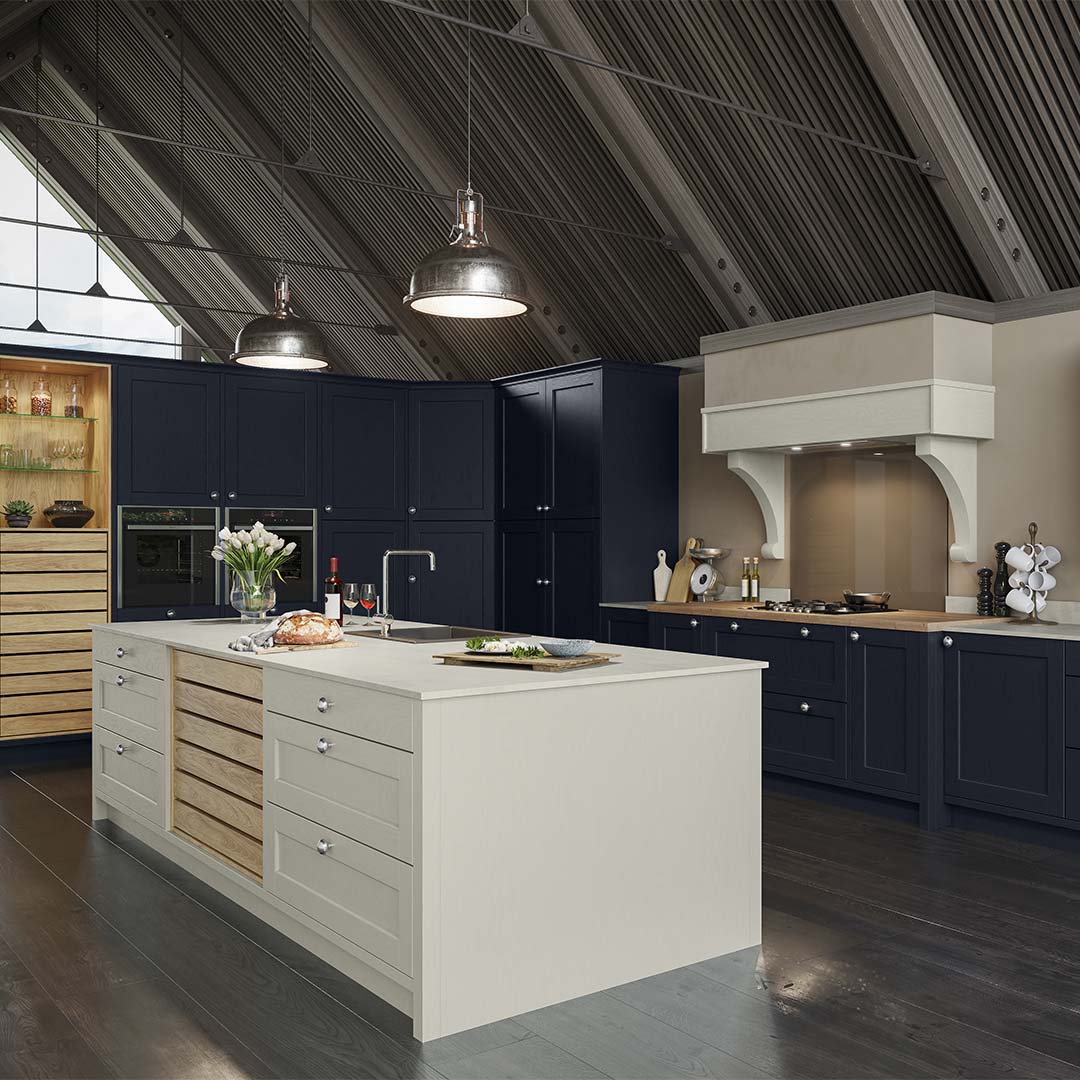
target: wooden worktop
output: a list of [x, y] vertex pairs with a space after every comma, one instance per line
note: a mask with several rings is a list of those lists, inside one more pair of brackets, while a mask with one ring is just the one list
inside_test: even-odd
[[920, 632], [931, 632], [941, 627], [969, 621], [987, 624], [1007, 623], [1007, 619], [989, 618], [972, 614], [907, 609], [890, 612], [832, 615], [754, 610], [757, 605], [740, 601], [718, 602], [653, 603], [646, 606], [650, 612], [727, 617], [738, 617], [808, 624], [819, 624]]

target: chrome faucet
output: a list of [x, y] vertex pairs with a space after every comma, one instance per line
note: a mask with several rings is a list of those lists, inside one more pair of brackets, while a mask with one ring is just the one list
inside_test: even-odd
[[384, 620], [384, 634], [388, 629], [389, 623], [393, 621], [389, 603], [389, 561], [392, 556], [428, 556], [431, 572], [436, 570], [436, 557], [433, 551], [426, 549], [389, 549], [384, 552], [382, 559], [382, 611], [379, 616]]

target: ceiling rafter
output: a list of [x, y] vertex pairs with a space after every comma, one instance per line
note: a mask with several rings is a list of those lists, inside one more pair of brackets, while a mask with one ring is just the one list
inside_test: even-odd
[[[189, 46], [185, 54], [185, 89], [231, 146], [269, 159], [280, 152], [280, 144], [267, 127], [266, 121], [252, 112], [229, 79], [211, 62], [189, 24], [186, 28]], [[342, 279], [364, 307], [372, 311], [379, 321], [397, 327], [400, 332], [396, 340], [408, 357], [431, 380], [450, 378], [453, 367], [466, 379], [471, 374], [430, 324], [422, 322], [401, 303], [401, 291], [387, 279], [363, 279], [343, 274]], [[356, 268], [373, 264], [372, 256], [305, 174], [295, 174], [289, 184], [293, 194], [292, 217], [329, 257]], [[127, 6], [128, 20], [170, 70], [178, 68], [179, 23], [164, 2], [149, 10], [139, 3]], [[250, 170], [273, 192], [277, 192], [279, 179], [271, 167], [253, 163]], [[447, 359], [438, 367], [432, 357], [441, 353]]]
[[1040, 295], [1050, 288], [958, 105], [905, 3], [888, 0], [839, 0], [837, 8], [853, 40], [908, 141], [924, 161], [922, 168], [994, 300]]
[[[559, 76], [658, 223], [669, 237], [720, 317], [731, 329], [774, 321], [768, 309], [749, 281], [737, 260], [629, 94], [619, 76], [597, 68], [568, 62], [552, 54], [546, 54]], [[519, 21], [517, 33], [531, 37], [540, 36], [548, 44], [567, 52], [604, 61], [601, 49], [567, 0], [544, 0], [531, 6], [531, 15]]]
[[6, 34], [0, 44], [0, 83], [15, 73], [31, 63], [37, 51], [37, 26], [33, 23], [26, 23], [17, 29]]
[[24, 2], [6, 4], [3, 11], [0, 15], [0, 48], [10, 48], [10, 40], [11, 36], [31, 25], [44, 11], [49, 5], [50, 0], [24, 0]]
[[[396, 88], [379, 61], [344, 18], [336, 4], [319, 5], [313, 24], [313, 31], [328, 62], [421, 185], [437, 191], [460, 188], [460, 170], [423, 133], [426, 127]], [[552, 350], [557, 363], [566, 363], [595, 354], [588, 344], [557, 310], [557, 303], [549, 294], [526, 258], [489, 217], [485, 223], [489, 241], [525, 270], [530, 282], [534, 310], [525, 317], [526, 324]], [[308, 0], [291, 0], [290, 8], [295, 18], [306, 25]]]

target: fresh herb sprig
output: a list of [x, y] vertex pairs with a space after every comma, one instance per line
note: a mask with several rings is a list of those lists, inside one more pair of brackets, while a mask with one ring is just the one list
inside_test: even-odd
[[466, 645], [467, 650], [472, 651], [481, 651], [485, 643], [500, 640], [497, 636], [486, 636], [484, 637], [474, 637], [467, 640]]
[[535, 646], [519, 646], [512, 649], [511, 656], [518, 659], [528, 659], [541, 658], [547, 655], [543, 649]]

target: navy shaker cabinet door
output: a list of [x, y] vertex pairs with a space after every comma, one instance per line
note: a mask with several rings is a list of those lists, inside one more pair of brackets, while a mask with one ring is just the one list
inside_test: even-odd
[[[380, 596], [379, 607], [383, 609], [382, 584], [382, 556], [386, 550], [405, 548], [406, 530], [403, 522], [393, 521], [372, 522], [362, 521], [324, 521], [320, 530], [319, 567], [316, 576], [320, 582], [328, 574], [328, 558], [337, 556], [339, 563], [339, 576], [343, 583], [374, 584]], [[390, 562], [391, 612], [401, 619], [406, 614], [405, 559], [395, 558]], [[358, 606], [354, 613], [357, 618], [366, 617], [364, 609]], [[321, 585], [320, 598], [316, 605], [316, 610], [322, 610]]]
[[311, 377], [278, 377], [267, 375], [235, 375], [230, 372], [225, 381], [225, 504], [234, 506], [314, 507], [317, 499], [317, 387]]
[[923, 712], [918, 705], [921, 683], [918, 635], [905, 632], [859, 628], [849, 631], [851, 749], [851, 778], [862, 783], [908, 793], [917, 793], [919, 789], [919, 722]]
[[993, 637], [989, 635], [953, 634], [948, 647], [943, 634], [944, 663], [945, 795], [1052, 816], [1062, 816], [1065, 748], [1064, 717], [1064, 653], [1061, 641]]
[[654, 648], [691, 653], [702, 653], [704, 637], [703, 630], [703, 619], [697, 616], [657, 613], [650, 613], [649, 618], [650, 645]]
[[550, 589], [549, 578], [546, 572], [545, 543], [545, 528], [541, 521], [503, 522], [499, 529], [498, 556], [501, 569], [500, 573], [499, 620], [501, 629], [520, 634], [546, 634], [551, 632], [548, 600]]
[[383, 520], [404, 518], [406, 513], [406, 392], [402, 387], [344, 382], [322, 384], [320, 417], [321, 435], [320, 509], [324, 518]]
[[602, 375], [599, 369], [550, 378], [548, 384], [548, 496], [545, 500], [545, 516], [568, 518], [598, 517], [601, 512]]
[[436, 553], [436, 570], [431, 572], [427, 557], [413, 557], [408, 560], [406, 584], [408, 618], [417, 621], [489, 629], [496, 629], [496, 590], [494, 525], [489, 522], [409, 522], [409, 547], [417, 549], [428, 549]]
[[114, 412], [116, 427], [116, 503], [123, 505], [205, 506], [222, 504], [222, 373], [203, 370], [194, 365], [175, 364], [168, 368], [119, 365], [115, 371]]
[[507, 518], [533, 519], [542, 514], [547, 498], [547, 383], [543, 379], [499, 387], [496, 409], [496, 437], [499, 459], [499, 486], [498, 513]]
[[647, 648], [650, 647], [649, 616], [647, 611], [638, 609], [601, 607], [602, 640], [609, 644]]
[[847, 744], [845, 706], [840, 702], [782, 694], [764, 693], [762, 697], [762, 762], [766, 771], [844, 779], [847, 775]]
[[562, 520], [546, 522], [548, 555], [545, 591], [547, 596], [551, 632], [558, 637], [597, 640], [600, 636], [600, 525], [596, 520]]
[[418, 520], [484, 520], [494, 518], [495, 449], [494, 444], [494, 388], [490, 386], [448, 386], [441, 384], [437, 387], [409, 390], [409, 516]]

